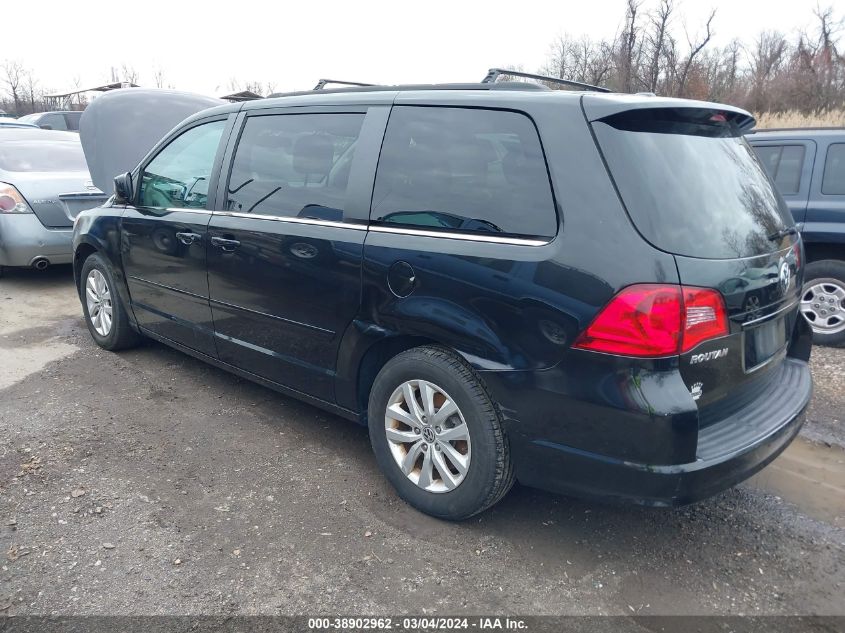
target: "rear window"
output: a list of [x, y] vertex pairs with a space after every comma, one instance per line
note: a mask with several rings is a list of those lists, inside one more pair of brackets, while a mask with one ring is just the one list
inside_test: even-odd
[[69, 112], [64, 115], [67, 122], [67, 130], [78, 131], [82, 112]]
[[87, 166], [81, 145], [74, 142], [49, 142], [26, 140], [28, 141], [7, 141], [0, 143], [0, 169], [12, 172], [50, 172], [87, 171]]
[[772, 252], [780, 242], [768, 237], [794, 223], [785, 204], [775, 189], [752, 149], [742, 137], [730, 114], [709, 110], [688, 108], [680, 109], [661, 108], [631, 111], [611, 116], [593, 123], [593, 128], [614, 180], [632, 221], [643, 236], [656, 247], [671, 253], [695, 257], [721, 259], [745, 257]]
[[822, 193], [828, 195], [845, 195], [845, 144], [841, 143], [829, 145], [827, 153], [822, 183]]

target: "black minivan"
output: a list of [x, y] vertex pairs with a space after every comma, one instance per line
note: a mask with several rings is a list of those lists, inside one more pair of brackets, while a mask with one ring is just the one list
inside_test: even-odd
[[321, 90], [210, 108], [186, 119], [157, 144], [135, 170], [116, 179], [114, 197], [105, 206], [81, 213], [74, 228], [75, 275], [88, 328], [99, 346], [116, 351], [147, 337], [366, 425], [379, 466], [401, 496], [421, 511], [447, 519], [464, 519], [495, 504], [516, 481], [553, 491], [659, 506], [689, 503], [722, 490], [754, 474], [778, 455], [797, 434], [811, 395], [809, 326], [797, 313], [804, 266], [801, 242], [785, 204], [742, 135], [754, 124], [748, 112], [718, 104], [590, 90], [554, 91], [521, 82]]

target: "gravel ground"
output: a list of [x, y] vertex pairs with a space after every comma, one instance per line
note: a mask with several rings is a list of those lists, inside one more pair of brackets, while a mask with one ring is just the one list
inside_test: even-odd
[[[486, 612], [536, 614], [845, 614], [845, 530], [811, 518], [776, 496], [743, 485], [689, 508], [662, 510], [605, 506], [517, 487], [497, 507], [466, 523], [450, 524], [421, 515], [400, 501], [378, 472], [364, 429], [155, 344], [115, 355], [98, 349], [83, 326], [69, 271], [59, 268], [40, 275], [28, 270], [0, 279], [0, 529], [4, 558], [0, 572], [0, 611], [16, 614], [461, 614]], [[845, 350], [817, 350], [813, 362], [817, 389], [806, 437], [835, 444], [842, 436]]]
[[815, 346], [811, 356], [811, 365], [814, 381], [814, 398], [809, 409], [805, 426], [802, 432], [808, 439], [830, 445], [845, 447], [845, 348], [834, 348]]

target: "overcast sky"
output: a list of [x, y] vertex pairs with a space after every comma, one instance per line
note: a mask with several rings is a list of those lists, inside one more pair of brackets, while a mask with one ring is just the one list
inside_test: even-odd
[[[434, 0], [373, 2], [348, 0], [256, 1], [141, 0], [137, 2], [90, 0], [77, 3], [40, 0], [34, 13], [24, 3], [7, 1], [0, 10], [0, 23], [4, 24], [0, 58], [16, 58], [33, 71], [42, 87], [58, 92], [73, 89], [75, 76], [85, 87], [107, 82], [111, 66], [131, 65], [138, 71], [140, 84], [154, 87], [153, 70], [161, 67], [166, 82], [178, 88], [219, 97], [228, 91], [230, 80], [274, 82], [276, 91], [310, 89], [320, 77], [380, 83], [479, 81], [490, 66], [521, 64], [530, 72], [543, 64], [552, 40], [563, 33], [611, 38], [621, 24], [625, 0], [549, 1], [532, 0], [471, 2]], [[692, 34], [701, 31], [709, 8], [716, 8], [715, 43], [723, 44], [735, 37], [749, 41], [760, 30], [775, 29], [785, 31], [812, 26], [816, 0], [682, 0], [676, 17], [679, 35], [684, 23]], [[655, 6], [655, 0], [645, 0], [644, 8]]]

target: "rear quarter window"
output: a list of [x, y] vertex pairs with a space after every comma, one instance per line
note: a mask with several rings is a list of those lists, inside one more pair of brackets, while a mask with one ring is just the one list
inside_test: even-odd
[[826, 157], [821, 190], [823, 194], [830, 195], [845, 195], [845, 143], [836, 143], [829, 146]]
[[533, 122], [525, 115], [509, 111], [444, 107], [396, 106], [391, 113], [379, 161], [372, 202], [372, 221], [386, 225], [399, 225], [429, 230], [474, 234], [489, 233], [548, 238], [557, 234], [557, 216], [546, 165], [539, 138]]
[[764, 167], [782, 194], [789, 195], [797, 193], [800, 188], [801, 175], [804, 162], [805, 148], [801, 145], [768, 145], [764, 146], [758, 146], [754, 148]]

